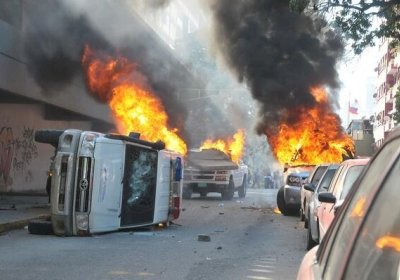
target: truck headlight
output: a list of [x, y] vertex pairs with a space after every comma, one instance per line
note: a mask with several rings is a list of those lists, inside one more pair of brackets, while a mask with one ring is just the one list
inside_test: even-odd
[[90, 157], [92, 157], [94, 152], [95, 144], [95, 139], [99, 136], [94, 133], [86, 133], [82, 142], [81, 148], [80, 155]]
[[89, 219], [87, 214], [77, 214], [76, 217], [76, 225], [78, 229], [83, 230], [87, 230], [88, 228], [89, 223]]

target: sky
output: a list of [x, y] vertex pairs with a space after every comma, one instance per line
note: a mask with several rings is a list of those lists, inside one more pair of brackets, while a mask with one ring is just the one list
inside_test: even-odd
[[[339, 77], [342, 84], [339, 95], [340, 109], [338, 113], [341, 117], [343, 126], [346, 128], [351, 119], [364, 117], [369, 118], [374, 113], [374, 100], [372, 95], [375, 91], [377, 83], [377, 74], [374, 70], [379, 60], [378, 51], [378, 47], [372, 47], [367, 49], [360, 55], [349, 55], [347, 59], [341, 63], [338, 70], [339, 72]], [[349, 115], [348, 110], [349, 102], [353, 103], [356, 98], [359, 104], [358, 110], [359, 114], [357, 115]]]

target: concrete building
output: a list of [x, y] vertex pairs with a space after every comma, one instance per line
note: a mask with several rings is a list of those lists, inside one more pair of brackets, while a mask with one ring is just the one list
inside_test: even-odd
[[206, 17], [202, 10], [196, 1], [175, 0], [157, 8], [149, 6], [149, 1], [143, 0], [131, 0], [130, 2], [132, 10], [134, 10], [168, 45], [171, 49], [175, 49], [177, 42], [188, 35], [197, 31], [205, 25]]
[[389, 133], [395, 126], [395, 122], [393, 118], [393, 114], [395, 111], [395, 95], [400, 85], [400, 73], [399, 69], [400, 65], [400, 56], [396, 49], [390, 47], [390, 39], [385, 39], [380, 42], [379, 51], [379, 61], [376, 70], [378, 77], [378, 82], [376, 91], [373, 95], [375, 102], [375, 107], [373, 119], [373, 132], [375, 140], [375, 146], [380, 147]]
[[354, 140], [355, 148], [355, 155], [359, 157], [369, 157], [373, 155], [375, 151], [375, 143], [373, 133], [373, 127], [369, 120], [363, 119], [355, 119], [351, 121], [346, 130], [347, 134], [351, 135], [352, 139]]
[[[107, 105], [99, 103], [88, 94], [82, 77], [74, 80], [66, 87], [59, 90], [46, 90], [38, 86], [28, 70], [27, 63], [24, 53], [22, 39], [25, 27], [24, 19], [27, 0], [9, 0], [0, 2], [0, 193], [44, 193], [49, 163], [49, 159], [54, 153], [53, 148], [49, 145], [34, 142], [34, 133], [39, 128], [60, 129], [71, 128], [104, 132], [112, 131], [115, 127], [110, 110]], [[195, 78], [177, 59], [158, 34], [151, 30], [158, 30], [144, 23], [143, 19], [139, 19], [137, 14], [132, 13], [132, 17], [136, 18], [135, 28], [141, 28], [151, 39], [151, 48], [155, 48], [163, 54], [163, 58], [173, 69], [180, 69], [183, 79], [194, 80]], [[169, 21], [178, 19], [170, 15]], [[189, 23], [187, 28], [190, 29], [193, 23]], [[179, 21], [175, 22], [179, 26]]]

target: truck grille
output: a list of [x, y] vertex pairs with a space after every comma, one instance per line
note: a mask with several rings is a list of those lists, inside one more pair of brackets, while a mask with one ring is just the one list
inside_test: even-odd
[[68, 166], [68, 162], [69, 156], [63, 156], [61, 160], [60, 177], [60, 183], [58, 199], [58, 207], [59, 211], [64, 211], [65, 199], [65, 192], [67, 176]]
[[215, 175], [215, 172], [211, 171], [194, 171], [196, 170], [190, 171], [191, 170], [187, 171], [185, 169], [185, 171], [184, 175], [185, 179], [194, 180], [213, 180]]
[[77, 184], [76, 189], [75, 211], [79, 212], [87, 212], [89, 208], [89, 198], [91, 182], [91, 171], [92, 159], [88, 157], [79, 157], [78, 164], [78, 174], [76, 184]]

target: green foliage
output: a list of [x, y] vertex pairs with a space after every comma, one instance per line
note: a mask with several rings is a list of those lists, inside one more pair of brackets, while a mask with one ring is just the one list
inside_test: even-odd
[[[352, 41], [352, 47], [356, 54], [360, 53], [368, 46], [373, 46], [375, 39], [386, 38], [393, 38], [392, 46], [399, 45], [400, 39], [400, 0], [362, 0], [358, 1], [348, 0], [312, 0], [312, 10], [325, 14], [334, 14], [334, 24], [343, 34], [348, 39]], [[289, 2], [292, 9], [298, 11], [307, 0], [292, 0]]]
[[393, 114], [393, 118], [396, 124], [400, 124], [400, 87], [399, 87], [396, 93], [395, 98], [395, 113]]

